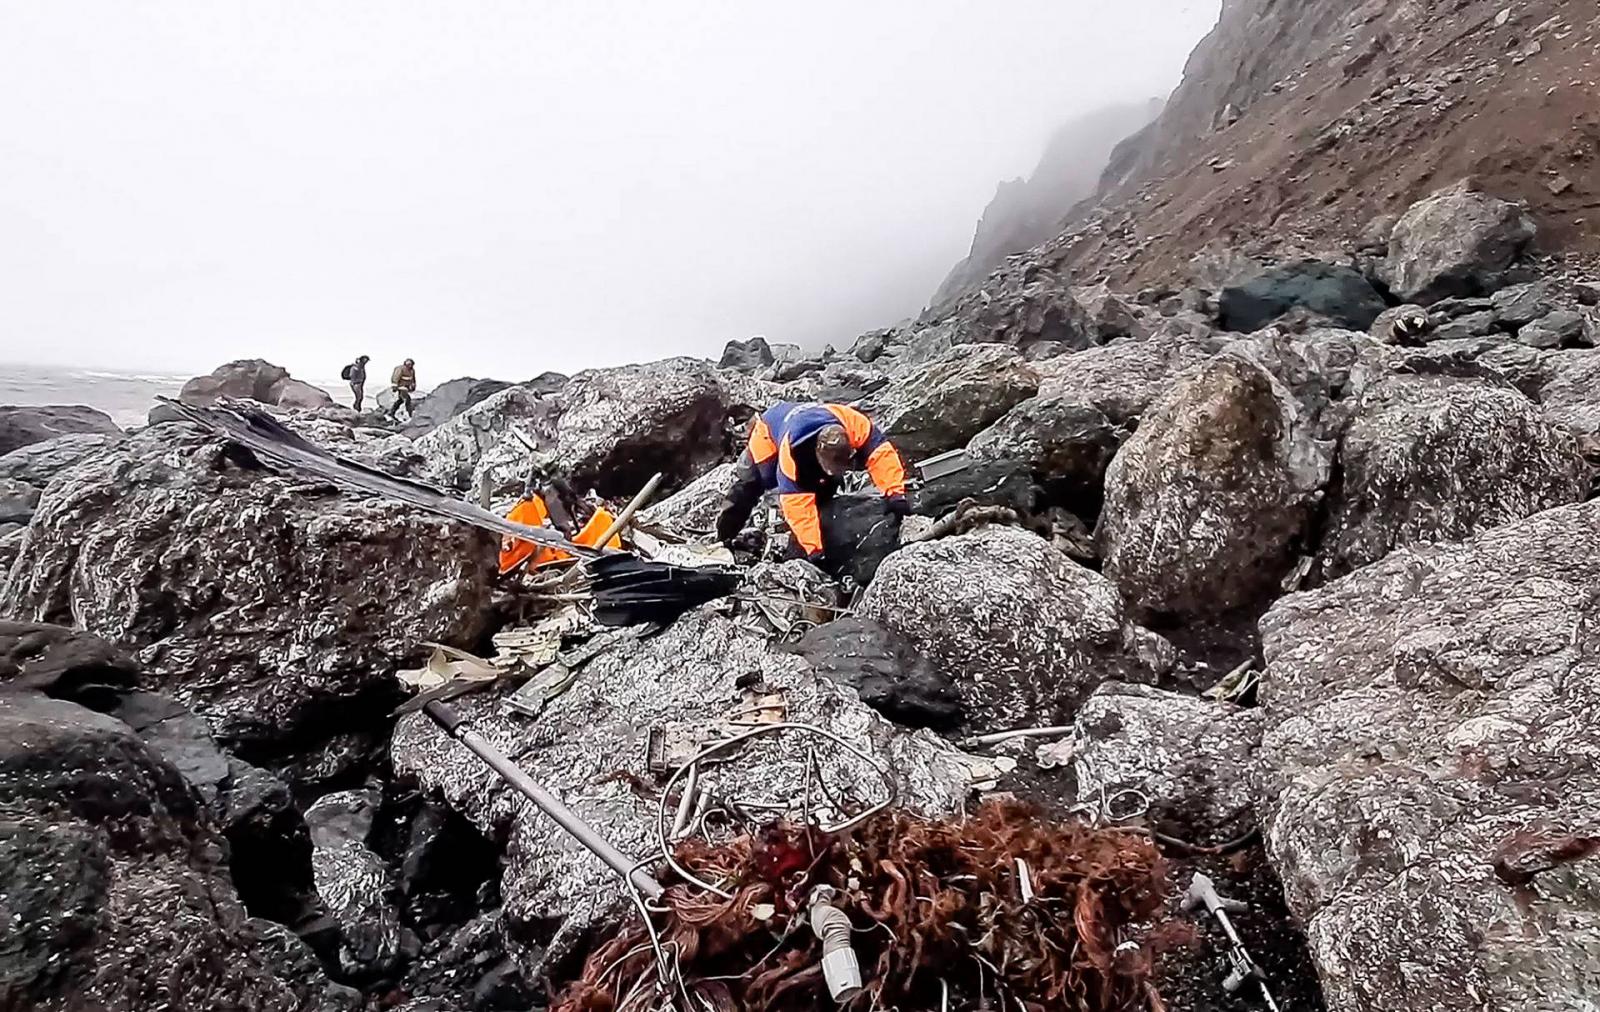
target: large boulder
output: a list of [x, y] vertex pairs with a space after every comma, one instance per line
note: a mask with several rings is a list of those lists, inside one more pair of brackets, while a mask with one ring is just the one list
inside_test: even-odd
[[134, 648], [156, 685], [201, 712], [225, 740], [279, 748], [295, 733], [325, 723], [329, 708], [383, 697], [394, 669], [417, 660], [424, 641], [471, 643], [483, 629], [496, 557], [492, 536], [381, 502], [349, 500], [294, 480], [239, 466], [227, 444], [180, 425], [148, 430], [58, 478], [46, 492], [0, 602], [0, 610], [22, 619], [70, 624]]
[[753, 372], [775, 364], [777, 359], [764, 337], [756, 336], [745, 340], [731, 339], [726, 345], [718, 364], [719, 368]]
[[1099, 409], [1114, 424], [1132, 428], [1150, 405], [1185, 372], [1207, 361], [1219, 346], [1216, 342], [1169, 336], [1140, 341], [1124, 340], [1032, 364], [1041, 379], [1038, 395], [1046, 397], [1058, 396]]
[[684, 538], [704, 537], [714, 533], [716, 519], [743, 471], [736, 462], [726, 462], [708, 470], [677, 492], [640, 510], [636, 517], [639, 525], [664, 528]]
[[1545, 419], [1531, 401], [1515, 389], [1478, 380], [1435, 375], [1396, 375], [1383, 378], [1362, 391], [1355, 416], [1342, 441], [1340, 475], [1331, 492], [1329, 517], [1323, 537], [1322, 560], [1326, 575], [1338, 575], [1374, 562], [1397, 548], [1420, 541], [1457, 540], [1584, 497], [1588, 486], [1588, 470], [1574, 438]]
[[101, 455], [124, 438], [120, 434], [84, 433], [59, 436], [15, 450], [0, 457], [0, 479], [15, 480], [43, 488], [59, 473], [85, 460]]
[[1004, 465], [1028, 475], [1045, 493], [1048, 502], [1076, 507], [1092, 518], [1098, 512], [1105, 472], [1127, 432], [1109, 421], [1098, 408], [1084, 404], [1071, 394], [1061, 393], [1031, 397], [1017, 405], [972, 440], [968, 447], [969, 466], [981, 468], [987, 464]]
[[229, 362], [217, 367], [210, 375], [194, 378], [185, 383], [179, 394], [179, 399], [185, 403], [204, 405], [223, 397], [255, 400], [262, 403], [276, 405], [278, 389], [291, 376], [286, 368], [258, 359], [248, 359]]
[[970, 533], [907, 546], [884, 561], [856, 614], [885, 628], [953, 680], [963, 703], [967, 728], [980, 731], [1069, 721], [1084, 698], [1103, 680], [1150, 682], [1171, 666], [1170, 649], [1160, 638], [1128, 622], [1117, 589], [1097, 573], [1076, 564], [1042, 538], [1014, 527], [993, 526]]
[[0, 691], [0, 796], [6, 799], [0, 819], [0, 1008], [62, 1012], [91, 1009], [121, 1012], [158, 1008], [196, 1012], [223, 1007], [284, 1012], [332, 1008], [326, 981], [313, 967], [294, 980], [281, 976], [227, 877], [223, 846], [184, 779], [119, 721], [66, 701], [23, 691]]
[[681, 485], [730, 454], [734, 447], [727, 422], [743, 398], [732, 395], [711, 365], [699, 359], [677, 358], [644, 364], [588, 371], [575, 375], [560, 396], [565, 409], [556, 427], [555, 459], [577, 485], [596, 489], [602, 495], [629, 499], [658, 471], [673, 485]]
[[1190, 617], [1220, 614], [1262, 603], [1293, 564], [1330, 471], [1329, 451], [1294, 395], [1268, 370], [1241, 352], [1221, 353], [1171, 388], [1150, 410], [1110, 465], [1098, 538], [1105, 572], [1140, 615]]
[[1103, 344], [1118, 338], [1144, 338], [1150, 335], [1150, 326], [1141, 316], [1133, 304], [1103, 283], [1070, 289], [1074, 299], [1083, 309], [1091, 325], [1095, 344]]
[[1319, 590], [1287, 596], [1263, 618], [1265, 733], [1259, 759], [1257, 799], [1266, 845], [1306, 934], [1331, 1010], [1583, 1009], [1600, 990], [1600, 861], [1594, 858], [1600, 804], [1600, 762], [1594, 739], [1600, 699], [1600, 501], [1551, 510], [1460, 543], [1406, 548]]
[[1275, 267], [1245, 282], [1224, 288], [1220, 294], [1220, 319], [1224, 329], [1246, 333], [1255, 332], [1293, 309], [1302, 308], [1347, 329], [1366, 331], [1385, 309], [1384, 300], [1362, 273], [1351, 268], [1314, 260], [1303, 260]]
[[309, 410], [330, 409], [338, 407], [330, 394], [321, 388], [293, 378], [286, 378], [274, 387], [272, 404], [287, 409]]
[[436, 484], [475, 493], [481, 476], [488, 473], [495, 494], [518, 493], [528, 473], [531, 447], [548, 453], [552, 448], [561, 407], [558, 398], [543, 396], [523, 386], [512, 386], [486, 397], [416, 439], [409, 449], [423, 459], [419, 475]]
[[1401, 218], [1391, 236], [1387, 257], [1379, 267], [1379, 275], [1395, 296], [1407, 301], [1427, 304], [1448, 296], [1471, 296], [1502, 287], [1505, 272], [1531, 243], [1537, 231], [1533, 220], [1522, 207], [1474, 190], [1465, 180], [1435, 193], [1411, 207]]
[[[1159, 826], [1191, 843], [1203, 844], [1237, 838], [1255, 826], [1252, 769], [1263, 730], [1262, 712], [1142, 685], [1112, 682], [1101, 685], [1083, 704], [1076, 717], [1072, 751], [1075, 789], [1078, 803], [1099, 802], [1127, 791], [1148, 802], [1148, 816]], [[1129, 805], [1112, 805], [1123, 812]]]
[[924, 330], [942, 332], [951, 344], [1002, 343], [1024, 348], [1037, 343], [1057, 343], [1072, 350], [1088, 347], [1100, 340], [1095, 321], [1074, 294], [1068, 273], [1048, 266], [1031, 257], [1005, 266], [966, 294]]
[[1547, 417], [1577, 433], [1591, 436], [1600, 435], [1600, 350], [1577, 349], [1549, 353], [1541, 359], [1543, 379], [1536, 397]]
[[120, 430], [108, 415], [87, 406], [49, 405], [45, 406], [0, 406], [0, 458], [26, 446], [42, 443], [60, 436], [77, 433], [120, 434]]
[[915, 652], [880, 623], [851, 615], [813, 627], [784, 649], [805, 659], [817, 674], [854, 690], [862, 701], [894, 721], [913, 727], [953, 728], [962, 716], [960, 697], [949, 674]]
[[465, 377], [450, 380], [437, 386], [415, 402], [414, 409], [403, 428], [406, 433], [415, 436], [429, 432], [493, 395], [513, 385], [501, 380]]
[[1039, 376], [1018, 351], [1005, 345], [985, 344], [957, 347], [896, 380], [873, 396], [874, 420], [896, 445], [908, 464], [945, 451], [964, 447], [968, 441], [1019, 403], [1039, 392]]
[[[623, 851], [644, 858], [656, 852], [658, 804], [637, 794], [629, 782], [647, 775], [645, 743], [652, 728], [692, 737], [729, 713], [750, 711], [746, 688], [782, 695], [787, 720], [820, 725], [868, 754], [897, 780], [900, 804], [929, 815], [958, 812], [968, 791], [968, 759], [925, 732], [909, 733], [881, 719], [848, 691], [816, 677], [799, 658], [771, 651], [765, 639], [704, 607], [685, 616], [659, 635], [644, 639], [624, 636], [584, 667], [573, 685], [550, 703], [535, 724], [505, 713], [494, 698], [463, 697], [458, 706], [474, 727]], [[506, 841], [503, 877], [504, 926], [517, 946], [527, 980], [570, 955], [575, 944], [630, 906], [616, 876], [424, 716], [409, 714], [396, 727], [391, 750], [395, 767], [469, 817], [485, 834]], [[807, 748], [814, 744], [822, 778], [832, 791], [869, 803], [885, 795], [874, 770], [825, 739], [787, 734], [752, 742], [737, 753], [737, 762], [704, 767], [700, 783], [708, 795], [726, 797], [800, 797], [808, 781]]]

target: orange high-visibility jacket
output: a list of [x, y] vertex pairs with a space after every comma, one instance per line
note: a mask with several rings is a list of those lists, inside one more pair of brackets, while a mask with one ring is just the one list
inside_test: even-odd
[[760, 470], [767, 488], [778, 490], [781, 511], [800, 547], [809, 555], [822, 550], [823, 540], [814, 489], [802, 488], [795, 458], [796, 446], [813, 453], [810, 445], [822, 427], [840, 425], [856, 453], [856, 466], [865, 469], [884, 496], [905, 495], [905, 469], [895, 448], [863, 413], [847, 406], [835, 404], [781, 402], [768, 409], [753, 424], [748, 443], [749, 454]]
[[[532, 542], [504, 535], [499, 556], [500, 573], [506, 573], [531, 556], [530, 569], [554, 561], [570, 558], [570, 553], [557, 548], [536, 545]], [[509, 520], [529, 526], [547, 526], [549, 518], [548, 508], [540, 496], [533, 495], [516, 504], [507, 516]], [[570, 540], [576, 544], [593, 547], [615, 518], [607, 509], [599, 508], [593, 514], [580, 532]], [[622, 548], [620, 536], [614, 535], [605, 547]]]

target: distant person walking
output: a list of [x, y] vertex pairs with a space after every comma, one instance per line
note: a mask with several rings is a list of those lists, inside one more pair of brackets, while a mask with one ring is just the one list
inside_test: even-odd
[[341, 373], [341, 377], [348, 382], [354, 396], [354, 410], [359, 413], [362, 409], [364, 397], [364, 388], [366, 380], [366, 366], [370, 359], [368, 355], [361, 355], [352, 363], [345, 366]]
[[409, 419], [413, 413], [412, 395], [416, 389], [416, 379], [413, 360], [409, 358], [393, 371], [391, 379], [391, 389], [395, 399], [388, 411], [389, 417], [397, 419], [399, 410], [403, 405]]

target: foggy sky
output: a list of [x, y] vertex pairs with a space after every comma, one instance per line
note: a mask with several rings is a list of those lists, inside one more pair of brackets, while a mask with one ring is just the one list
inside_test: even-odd
[[916, 312], [969, 245], [976, 219], [1000, 180], [1028, 173], [1053, 128], [1077, 111], [1170, 92], [1190, 48], [1216, 20], [1217, 0], [886, 0], [571, 2], [45, 2], [0, 0], [0, 360], [201, 372], [234, 357], [267, 357], [308, 378], [336, 376], [340, 364], [365, 351], [383, 368], [412, 355], [425, 385], [462, 373], [513, 378], [683, 353], [714, 357], [729, 337], [839, 344]]

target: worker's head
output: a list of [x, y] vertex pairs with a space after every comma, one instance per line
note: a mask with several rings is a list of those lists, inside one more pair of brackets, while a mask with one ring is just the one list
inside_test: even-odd
[[836, 425], [828, 425], [819, 430], [815, 438], [817, 459], [824, 473], [830, 476], [836, 476], [850, 470], [855, 453], [842, 426]]
[[366, 355], [360, 355], [357, 360], [359, 364], [365, 364], [370, 361], [370, 356]]
[[410, 358], [405, 359], [403, 365], [408, 368], [415, 366], [414, 365], [414, 360]]

